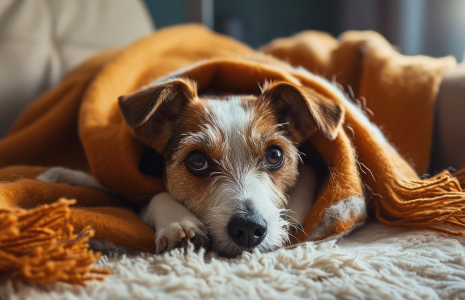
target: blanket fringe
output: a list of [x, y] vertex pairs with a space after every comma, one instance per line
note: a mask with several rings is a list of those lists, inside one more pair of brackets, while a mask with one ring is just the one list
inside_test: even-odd
[[392, 184], [385, 186], [388, 197], [375, 201], [376, 217], [385, 224], [391, 226], [406, 226], [427, 228], [457, 236], [464, 236], [465, 222], [465, 193], [463, 193], [458, 179], [453, 176], [447, 171], [444, 171], [428, 179], [415, 181], [411, 180], [402, 181], [393, 179], [391, 180]]
[[43, 284], [58, 281], [83, 285], [88, 280], [103, 280], [105, 274], [110, 274], [109, 269], [99, 269], [91, 266], [99, 259], [101, 253], [94, 253], [88, 249], [87, 240], [95, 234], [91, 228], [85, 228], [78, 234], [73, 233], [73, 227], [69, 222], [69, 205], [75, 204], [75, 200], [61, 199], [50, 205], [44, 205], [33, 210], [13, 209], [0, 209], [0, 273], [3, 280], [8, 279], [20, 280], [28, 283]]

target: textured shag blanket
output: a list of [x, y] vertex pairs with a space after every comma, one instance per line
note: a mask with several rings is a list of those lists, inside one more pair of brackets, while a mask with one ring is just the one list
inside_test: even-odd
[[[86, 250], [86, 239], [94, 233], [96, 238], [140, 251], [152, 251], [155, 232], [137, 218], [135, 210], [146, 204], [153, 195], [164, 190], [163, 179], [145, 175], [138, 169], [144, 145], [132, 135], [118, 107], [117, 100], [164, 76], [182, 76], [197, 82], [199, 93], [211, 89], [240, 94], [259, 94], [261, 85], [268, 81], [287, 82], [306, 95], [306, 105], [311, 109], [323, 101], [333, 101], [345, 115], [335, 134], [328, 137], [324, 128], [306, 127], [301, 150], [316, 149], [329, 171], [319, 189], [316, 200], [295, 242], [342, 236], [363, 223], [371, 211], [382, 223], [392, 226], [422, 227], [461, 236], [465, 222], [465, 194], [461, 189], [465, 182], [464, 170], [455, 176], [446, 171], [427, 179], [420, 179], [418, 175], [426, 171], [431, 150], [434, 101], [443, 74], [456, 65], [453, 58], [405, 57], [396, 52], [383, 38], [373, 32], [348, 32], [338, 41], [325, 34], [310, 32], [273, 42], [258, 52], [238, 42], [195, 25], [186, 25], [162, 30], [123, 49], [105, 52], [89, 60], [68, 74], [56, 88], [46, 93], [24, 111], [4, 140], [0, 141], [0, 268], [3, 277], [44, 284], [57, 280], [80, 284], [107, 272], [90, 266], [99, 257]], [[89, 172], [113, 192], [104, 192], [66, 184], [37, 181], [37, 176], [53, 166], [62, 166]], [[347, 94], [334, 83], [326, 81], [321, 75], [347, 88]], [[353, 99], [362, 99], [360, 107], [353, 103]], [[62, 197], [76, 200], [55, 202]], [[382, 127], [390, 142], [376, 125]]]
[[186, 256], [182, 250], [177, 250], [161, 255], [150, 255], [132, 258], [116, 258], [102, 257], [97, 265], [113, 271], [103, 282], [88, 282], [86, 287], [74, 286], [61, 283], [48, 284], [39, 288], [19, 283], [13, 283], [0, 287], [0, 299], [20, 300], [55, 299], [263, 299], [463, 299], [465, 295], [465, 240], [437, 232], [388, 227], [376, 222], [370, 223], [338, 241], [325, 242], [318, 244], [308, 242], [294, 249], [282, 249], [272, 253], [244, 253], [241, 257], [231, 260], [204, 257], [189, 250]]

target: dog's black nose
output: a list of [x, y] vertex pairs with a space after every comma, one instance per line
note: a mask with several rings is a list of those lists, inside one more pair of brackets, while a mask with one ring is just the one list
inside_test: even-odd
[[231, 218], [228, 224], [228, 231], [231, 238], [235, 243], [239, 246], [245, 247], [250, 249], [258, 245], [264, 238], [266, 234], [267, 230], [267, 225], [264, 219], [260, 215], [256, 214], [250, 214], [246, 215], [236, 215]]

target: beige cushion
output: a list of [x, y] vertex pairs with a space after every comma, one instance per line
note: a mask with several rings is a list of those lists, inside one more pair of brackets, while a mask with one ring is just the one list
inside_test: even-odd
[[140, 0], [0, 0], [0, 137], [2, 137], [26, 105], [43, 92], [53, 86], [68, 70], [93, 54], [103, 49], [123, 45], [150, 33], [153, 29], [153, 25], [144, 5]]

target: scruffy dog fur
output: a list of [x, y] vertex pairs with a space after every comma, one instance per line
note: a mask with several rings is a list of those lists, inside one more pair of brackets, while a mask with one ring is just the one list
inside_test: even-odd
[[156, 83], [128, 96], [119, 97], [119, 105], [124, 117], [135, 137], [164, 156], [166, 192], [156, 195], [140, 214], [141, 219], [156, 230], [156, 252], [168, 250], [190, 240], [198, 247], [208, 247], [224, 256], [232, 257], [256, 247], [261, 251], [269, 251], [285, 245], [293, 228], [304, 222], [316, 192], [317, 178], [312, 169], [299, 161], [298, 144], [320, 129], [329, 139], [335, 138], [337, 128], [342, 120], [342, 109], [329, 99], [317, 98], [308, 89], [283, 82], [264, 83], [261, 95], [220, 95], [208, 94], [198, 95], [196, 83], [187, 79], [176, 78], [162, 83]]

